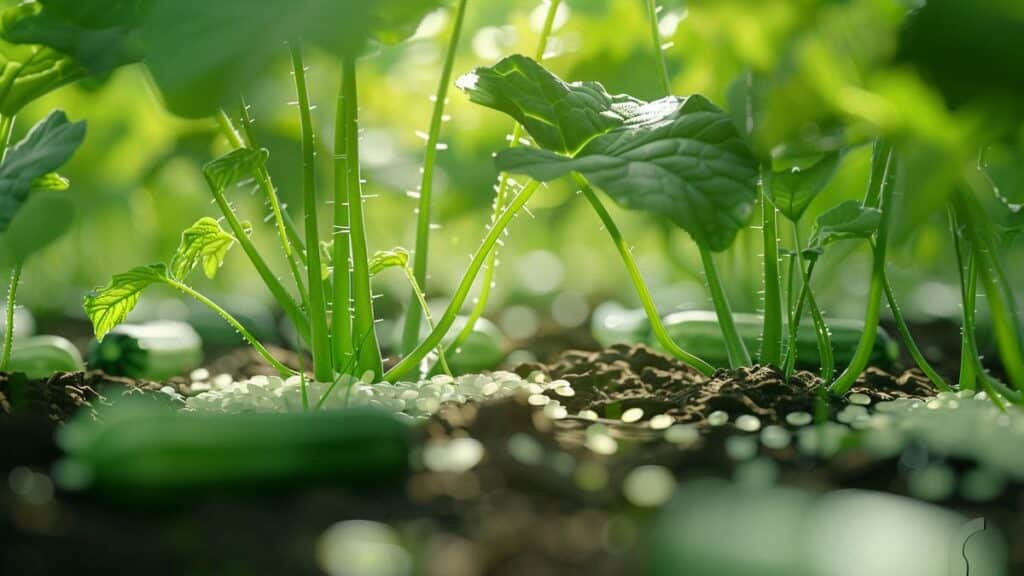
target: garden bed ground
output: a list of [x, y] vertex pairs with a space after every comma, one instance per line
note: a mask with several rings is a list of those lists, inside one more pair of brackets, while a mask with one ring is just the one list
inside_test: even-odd
[[[164, 385], [189, 395], [188, 381], [159, 384], [106, 377], [98, 373], [59, 374], [45, 381], [28, 381], [17, 376], [0, 376], [0, 434], [7, 439], [0, 468], [6, 480], [0, 498], [0, 573], [9, 574], [132, 573], [169, 574], [319, 574], [317, 543], [326, 530], [339, 520], [360, 519], [390, 524], [424, 573], [451, 576], [482, 574], [633, 574], [648, 562], [647, 534], [656, 511], [629, 487], [631, 473], [643, 465], [659, 464], [679, 480], [714, 477], [750, 480], [759, 477], [817, 491], [851, 487], [906, 494], [906, 479], [898, 458], [877, 460], [854, 451], [824, 461], [797, 449], [793, 443], [775, 448], [753, 445], [759, 456], [737, 456], [736, 438], [747, 432], [735, 415], [756, 416], [758, 427], [795, 431], [793, 414], [813, 414], [818, 396], [814, 376], [801, 372], [788, 382], [774, 369], [759, 367], [717, 372], [711, 379], [647, 348], [618, 346], [598, 352], [569, 351], [551, 365], [523, 365], [517, 370], [524, 376], [539, 370], [572, 383], [575, 396], [558, 398], [572, 416], [552, 421], [528, 403], [526, 395], [480, 405], [446, 406], [421, 429], [420, 449], [465, 436], [477, 439], [486, 452], [479, 464], [468, 471], [437, 470], [423, 464], [422, 449], [410, 474], [391, 483], [361, 490], [308, 484], [263, 493], [212, 491], [189, 498], [140, 506], [53, 490], [41, 474], [30, 475], [32, 490], [17, 480], [29, 471], [45, 473], [58, 455], [53, 430], [73, 414], [115, 401], [121, 394], [157, 394]], [[1014, 484], [983, 505], [954, 496], [941, 503], [970, 517], [984, 516], [1008, 536], [1014, 569], [1024, 569], [1024, 493]], [[853, 392], [865, 395], [873, 402], [931, 397], [937, 392], [914, 370], [896, 376], [871, 369]], [[241, 353], [216, 365], [246, 375], [260, 372]], [[668, 414], [679, 430], [696, 430], [671, 438], [650, 416]], [[642, 421], [631, 422], [630, 409], [643, 409]], [[713, 414], [727, 412], [730, 423], [722, 425]], [[830, 406], [833, 418], [843, 406]], [[603, 424], [595, 441], [594, 424]]]

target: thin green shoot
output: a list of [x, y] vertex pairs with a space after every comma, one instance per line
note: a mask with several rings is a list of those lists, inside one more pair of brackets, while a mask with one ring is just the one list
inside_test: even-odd
[[[485, 313], [495, 281], [495, 274], [497, 263], [497, 248], [487, 258], [486, 268], [477, 299], [462, 329], [448, 347], [449, 353], [458, 350], [472, 334], [478, 321]], [[561, 0], [549, 0], [548, 8], [543, 26], [540, 32], [534, 60], [543, 62]], [[499, 178], [491, 216], [491, 224], [493, 227], [505, 209], [510, 197], [514, 181], [508, 173], [502, 173]], [[523, 134], [523, 127], [517, 123], [513, 127], [509, 144], [510, 147], [518, 146]]]
[[[454, 62], [465, 18], [467, 0], [459, 0], [455, 10], [453, 29], [449, 42], [435, 99], [433, 112], [427, 138], [425, 156], [420, 187], [417, 214], [417, 222], [413, 269], [415, 279], [421, 287], [426, 288], [431, 222], [431, 205], [434, 181], [434, 173], [449, 87], [454, 67]], [[401, 346], [403, 351], [408, 351], [414, 348], [420, 334], [419, 293], [414, 289], [407, 309]]]
[[308, 312], [310, 332], [310, 345], [313, 357], [314, 375], [318, 381], [329, 381], [333, 376], [332, 350], [329, 338], [326, 306], [319, 247], [316, 187], [314, 134], [301, 43], [295, 40], [288, 43], [292, 59], [292, 67], [298, 99], [298, 104], [302, 135], [303, 187], [306, 244], [309, 248], [307, 252], [307, 269], [309, 300]]
[[[778, 366], [782, 365], [782, 336], [783, 322], [780, 277], [778, 262], [779, 258], [778, 244], [779, 240], [776, 208], [770, 201], [767, 194], [762, 190], [761, 198], [762, 206], [763, 270], [764, 292], [764, 321], [759, 359], [761, 364]], [[762, 178], [762, 187], [769, 185], [766, 180]], [[771, 168], [762, 166], [762, 174]]]
[[531, 181], [509, 204], [490, 228], [480, 247], [474, 255], [454, 294], [448, 307], [428, 336], [411, 352], [385, 374], [383, 379], [388, 382], [394, 382], [417, 367], [422, 359], [439, 345], [456, 320], [460, 309], [467, 299], [478, 274], [493, 249], [511, 221], [526, 204], [540, 186], [539, 182]]
[[653, 43], [654, 54], [656, 55], [657, 65], [659, 69], [659, 75], [665, 94], [672, 94], [671, 82], [666, 58], [664, 56], [664, 48], [661, 42], [660, 35], [658, 13], [659, 9], [656, 5], [656, 0], [646, 0], [646, 4], [650, 31], [650, 37]]
[[831, 390], [835, 395], [842, 395], [849, 391], [869, 363], [879, 324], [884, 286], [888, 232], [889, 225], [892, 218], [892, 202], [895, 165], [892, 145], [880, 140], [876, 145], [876, 152], [873, 162], [871, 180], [865, 205], [874, 205], [873, 199], [877, 198], [881, 211], [881, 220], [879, 224], [874, 247], [871, 277], [865, 314], [864, 331], [850, 363], [832, 385]]
[[961, 359], [959, 375], [959, 389], [973, 390], [977, 389], [977, 375], [974, 366], [974, 362], [971, 358], [972, 353], [971, 336], [967, 328], [975, 326], [977, 286], [976, 260], [972, 251], [968, 251], [966, 259], [966, 276], [963, 282], [963, 319], [961, 327]]
[[573, 179], [579, 185], [584, 196], [598, 215], [604, 227], [611, 237], [622, 259], [649, 321], [653, 333], [661, 345], [673, 355], [706, 375], [714, 373], [714, 367], [705, 361], [684, 350], [673, 341], [664, 327], [655, 305], [630, 248], [624, 239], [616, 224], [596, 193], [583, 176], [577, 173], [572, 173]]
[[706, 279], [714, 308], [719, 320], [725, 342], [730, 363], [730, 367], [735, 368], [751, 365], [751, 357], [736, 327], [731, 308], [723, 286], [711, 251], [702, 245], [698, 245]]
[[951, 389], [949, 385], [926, 359], [914, 340], [907, 323], [895, 297], [896, 296], [886, 273], [883, 279], [885, 296], [904, 345], [920, 370], [942, 391], [947, 391]]
[[18, 263], [12, 269], [7, 292], [4, 340], [2, 357], [0, 357], [0, 371], [7, 371], [9, 366], [13, 345], [14, 328], [16, 304], [17, 292], [20, 281], [22, 270], [22, 266]]

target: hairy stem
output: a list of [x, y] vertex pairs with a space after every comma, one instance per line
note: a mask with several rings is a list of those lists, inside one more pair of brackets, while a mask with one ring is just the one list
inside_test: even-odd
[[863, 331], [851, 362], [832, 385], [831, 390], [838, 395], [845, 394], [854, 384], [859, 376], [868, 366], [877, 335], [884, 287], [887, 242], [889, 224], [891, 220], [893, 187], [893, 174], [895, 170], [893, 149], [889, 144], [879, 140], [876, 144], [876, 152], [880, 149], [885, 153], [876, 153], [873, 161], [871, 180], [865, 204], [877, 198], [882, 213], [876, 237], [873, 253], [872, 271]]
[[[477, 323], [486, 310], [490, 295], [493, 289], [495, 269], [497, 262], [497, 248], [487, 256], [486, 270], [476, 302], [460, 332], [448, 347], [449, 352], [456, 350], [464, 343], [473, 332]], [[540, 33], [534, 59], [539, 62], [543, 61], [556, 16], [562, 0], [550, 0], [548, 6], [543, 27]], [[502, 173], [499, 177], [499, 181], [492, 211], [491, 220], [492, 226], [496, 223], [499, 216], [505, 210], [509, 197], [512, 193], [511, 188], [513, 181], [507, 173]], [[518, 123], [513, 126], [509, 147], [517, 147], [522, 136], [522, 127]]]
[[536, 191], [539, 186], [539, 182], [530, 182], [513, 200], [499, 216], [491, 227], [481, 245], [473, 257], [467, 270], [459, 284], [447, 309], [429, 335], [411, 352], [407, 355], [395, 366], [384, 375], [384, 381], [394, 382], [415, 368], [427, 354], [438, 346], [456, 319], [459, 311], [466, 299], [481, 268], [484, 264], [489, 254], [513, 218], [523, 207]]
[[[419, 308], [422, 312], [429, 330], [434, 330], [435, 326], [425, 295], [418, 282], [413, 271], [407, 267], [403, 267], [403, 271], [418, 302]], [[438, 363], [443, 373], [449, 376], [454, 376], [448, 364], [445, 351], [443, 344], [439, 344], [437, 348], [438, 358]]]
[[343, 58], [342, 69], [343, 110], [345, 121], [347, 172], [347, 180], [349, 223], [349, 236], [352, 262], [351, 289], [353, 303], [352, 338], [364, 343], [353, 352], [358, 353], [357, 367], [360, 373], [371, 370], [378, 379], [383, 373], [381, 353], [375, 329], [375, 319], [368, 262], [368, 253], [363, 210], [362, 187], [360, 168], [357, 73], [355, 55], [347, 55]]
[[813, 271], [814, 261], [808, 266], [804, 281], [808, 287], [806, 292], [808, 305], [812, 316], [817, 341], [820, 363], [820, 374], [823, 381], [823, 386], [828, 386], [834, 377], [835, 367], [834, 355], [830, 332], [821, 310], [817, 303], [810, 285], [811, 274]]
[[336, 373], [342, 373], [342, 369], [347, 367], [346, 372], [351, 371], [358, 360], [354, 354], [352, 315], [352, 258], [350, 237], [349, 178], [350, 167], [348, 153], [348, 120], [346, 108], [346, 89], [343, 79], [337, 95], [334, 142], [334, 187], [333, 216], [334, 220], [332, 254], [333, 299], [332, 316], [332, 341], [334, 349], [334, 367]]
[[[417, 212], [416, 240], [414, 253], [413, 272], [418, 284], [422, 287], [426, 288], [431, 220], [431, 204], [434, 180], [434, 172], [441, 130], [454, 63], [466, 11], [467, 0], [459, 0], [455, 9], [454, 24], [435, 98], [433, 113], [428, 133]], [[403, 352], [413, 349], [419, 337], [421, 315], [418, 295], [414, 290], [409, 299], [403, 332], [401, 347]]]
[[319, 233], [317, 211], [314, 134], [301, 43], [297, 40], [289, 42], [297, 95], [302, 136], [304, 219], [307, 250], [307, 273], [309, 297], [310, 347], [312, 352], [315, 378], [322, 383], [333, 379], [333, 362], [327, 322], [327, 314], [319, 244]]
[[13, 346], [14, 336], [14, 318], [16, 307], [16, 297], [22, 271], [22, 265], [16, 264], [12, 269], [7, 293], [4, 337], [3, 352], [0, 358], [0, 371], [7, 371], [9, 366]]
[[586, 180], [577, 173], [573, 173], [574, 180], [580, 186], [584, 196], [598, 215], [605, 229], [611, 237], [626, 267], [628, 273], [647, 316], [653, 333], [661, 345], [674, 356], [705, 374], [709, 375], [714, 372], [714, 367], [705, 361], [679, 347], [672, 339], [664, 327], [650, 293], [629, 247], [611, 216], [601, 202], [596, 193]]
[[973, 338], [973, 330], [975, 325], [977, 284], [976, 260], [972, 251], [969, 251], [966, 260], [966, 271], [961, 269], [960, 274], [965, 276], [962, 283], [963, 301], [963, 317], [961, 329], [961, 359], [959, 375], [959, 388], [973, 390], [977, 387], [977, 380], [974, 362], [971, 358], [972, 350], [971, 338]]
[[[781, 366], [782, 326], [783, 322], [780, 277], [778, 261], [778, 233], [776, 208], [768, 199], [767, 190], [763, 188], [768, 182], [762, 180], [762, 222], [763, 256], [764, 308], [763, 330], [759, 360], [762, 365]], [[762, 167], [762, 172], [771, 169]]]
[[725, 342], [731, 368], [736, 368], [752, 364], [751, 358], [745, 345], [736, 328], [730, 305], [727, 298], [711, 251], [702, 245], [698, 245], [705, 274], [714, 307]]
[[294, 371], [283, 364], [274, 357], [242, 324], [223, 308], [208, 298], [182, 282], [167, 277], [164, 282], [186, 295], [191, 297], [212, 310], [232, 326], [250, 346], [254, 348], [263, 358], [283, 376], [294, 375]]
[[[308, 293], [303, 282], [301, 268], [305, 263], [300, 261], [301, 256], [294, 251], [287, 230], [277, 193], [266, 167], [260, 165], [255, 175], [258, 184], [263, 192], [269, 206], [277, 228], [281, 245], [303, 307], [309, 310]], [[241, 123], [244, 135], [243, 137], [235, 130], [230, 118], [223, 109], [218, 112], [217, 119], [223, 133], [228, 134], [229, 143], [235, 148], [247, 147], [254, 148], [255, 144], [250, 127], [253, 121], [250, 115], [248, 106], [243, 99], [240, 107], [241, 113]]]
[[647, 11], [650, 30], [650, 36], [653, 43], [654, 53], [656, 55], [661, 83], [666, 94], [672, 94], [671, 83], [667, 63], [662, 46], [659, 29], [658, 10], [656, 4], [656, 0], [646, 0]]

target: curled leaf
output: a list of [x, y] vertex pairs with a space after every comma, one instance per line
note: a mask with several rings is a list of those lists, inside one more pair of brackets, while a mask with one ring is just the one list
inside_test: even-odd
[[213, 278], [221, 266], [228, 251], [235, 242], [235, 237], [223, 230], [217, 220], [210, 217], [203, 217], [183, 232], [180, 244], [170, 263], [170, 275], [182, 281], [201, 261], [205, 275], [209, 278]]
[[809, 242], [809, 248], [820, 249], [829, 244], [839, 240], [861, 238], [869, 238], [876, 232], [881, 221], [882, 214], [879, 209], [864, 206], [858, 201], [848, 200], [825, 212], [818, 217]]

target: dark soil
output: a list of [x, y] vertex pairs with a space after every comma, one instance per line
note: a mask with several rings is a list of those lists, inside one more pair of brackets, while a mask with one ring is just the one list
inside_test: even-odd
[[[154, 507], [131, 507], [94, 496], [58, 493], [42, 503], [27, 501], [4, 486], [0, 493], [0, 574], [140, 573], [155, 574], [320, 574], [316, 561], [316, 539], [334, 522], [349, 519], [372, 520], [394, 525], [427, 574], [448, 575], [642, 574], [644, 532], [653, 513], [624, 503], [620, 484], [636, 465], [655, 463], [668, 467], [680, 479], [708, 476], [731, 477], [737, 465], [724, 454], [724, 440], [734, 432], [731, 426], [709, 427], [705, 418], [716, 410], [757, 415], [764, 424], [784, 424], [785, 414], [795, 410], [813, 412], [819, 383], [812, 374], [802, 371], [789, 380], [770, 366], [719, 371], [709, 378], [645, 347], [617, 346], [598, 352], [568, 352], [550, 366], [530, 364], [519, 367], [521, 375], [537, 370], [571, 381], [577, 396], [559, 399], [573, 413], [587, 408], [600, 414], [620, 448], [613, 456], [598, 456], [584, 447], [585, 428], [592, 423], [576, 418], [549, 421], [519, 398], [478, 405], [446, 406], [422, 428], [422, 442], [470, 435], [484, 445], [487, 457], [468, 473], [436, 472], [419, 465], [394, 483], [357, 491], [339, 486], [308, 485], [259, 494], [226, 493], [220, 490]], [[0, 432], [7, 446], [0, 464], [3, 479], [18, 465], [45, 472], [58, 455], [52, 432], [68, 416], [116, 399], [119, 394], [151, 393], [164, 385], [80, 373], [60, 374], [41, 382], [0, 374]], [[762, 451], [777, 464], [780, 482], [821, 490], [852, 487], [903, 493], [898, 462], [877, 462], [854, 454], [822, 463], [791, 449]], [[878, 400], [919, 397], [936, 393], [927, 381], [914, 371], [895, 376], [871, 369], [854, 389]], [[669, 444], [647, 426], [617, 421], [623, 409], [641, 407], [648, 416], [665, 413], [703, 429], [702, 441], [685, 448]], [[999, 500], [982, 508], [951, 501], [946, 505], [973, 516], [984, 515], [1015, 537], [1018, 551], [1022, 549], [1024, 501], [1016, 487]], [[214, 364], [216, 371], [245, 375], [263, 373], [241, 353]], [[584, 464], [604, 472], [602, 482], [581, 483], [576, 473]], [[180, 393], [190, 393], [184, 381], [172, 384]]]

